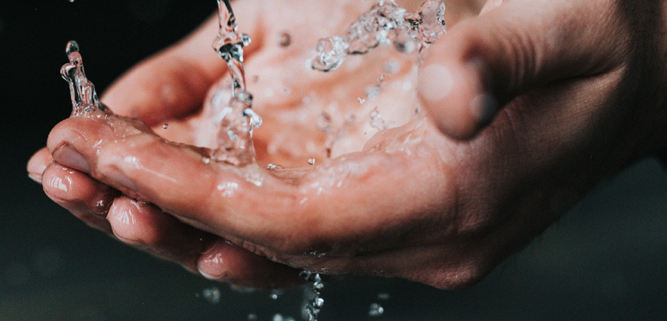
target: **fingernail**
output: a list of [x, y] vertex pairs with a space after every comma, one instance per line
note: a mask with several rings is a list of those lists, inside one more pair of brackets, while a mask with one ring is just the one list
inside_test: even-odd
[[42, 182], [42, 176], [41, 174], [33, 173], [29, 172], [28, 174], [29, 178], [39, 184], [43, 183]]
[[498, 106], [496, 101], [493, 96], [489, 94], [484, 93], [475, 96], [471, 103], [471, 113], [473, 117], [480, 125], [484, 125], [490, 123], [495, 117], [498, 111]]
[[29, 178], [36, 182], [40, 184], [42, 183], [42, 175], [47, 166], [47, 162], [42, 158], [44, 157], [39, 157], [36, 155], [29, 160], [26, 168], [28, 173]]
[[133, 191], [137, 191], [136, 185], [125, 175], [119, 170], [114, 168], [109, 170], [105, 171], [105, 177], [111, 181], [111, 185], [115, 187], [124, 187]]
[[90, 173], [90, 166], [87, 160], [78, 152], [68, 145], [63, 145], [53, 155], [55, 160], [62, 165], [78, 170], [83, 172]]

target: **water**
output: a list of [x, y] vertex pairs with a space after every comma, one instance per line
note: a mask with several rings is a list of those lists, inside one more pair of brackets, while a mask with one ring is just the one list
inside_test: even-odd
[[216, 304], [220, 303], [221, 299], [221, 292], [219, 288], [217, 287], [212, 287], [203, 290], [202, 293], [203, 298], [207, 301], [212, 304]]
[[284, 293], [284, 291], [280, 290], [272, 290], [270, 293], [270, 297], [272, 300], [276, 300], [280, 298]]
[[328, 72], [336, 69], [342, 65], [347, 55], [363, 54], [380, 45], [393, 44], [395, 48], [402, 52], [411, 53], [416, 51], [421, 52], [446, 32], [446, 26], [444, 18], [445, 8], [444, 0], [429, 0], [423, 3], [416, 12], [409, 12], [405, 9], [398, 6], [394, 0], [383, 0], [372, 6], [370, 10], [363, 14], [347, 28], [342, 36], [335, 36], [321, 39], [317, 42], [315, 51], [306, 64], [313, 69]]
[[245, 69], [243, 64], [244, 56], [244, 47], [250, 44], [251, 40], [250, 35], [238, 33], [238, 25], [231, 6], [228, 0], [217, 0], [219, 17], [219, 31], [213, 44], [213, 48], [222, 59], [226, 62], [232, 79], [228, 87], [230, 91], [230, 99], [224, 99], [219, 97], [225, 97], [225, 88], [220, 88], [218, 97], [214, 102], [214, 106], [218, 113], [217, 143], [211, 157], [216, 161], [241, 167], [250, 164], [257, 163], [252, 138], [252, 132], [262, 124], [262, 118], [252, 110], [252, 94], [246, 91]]
[[318, 316], [324, 304], [324, 300], [321, 296], [321, 292], [324, 287], [320, 274], [315, 272], [306, 271], [302, 271], [300, 275], [306, 279], [306, 281], [311, 282], [311, 287], [306, 290], [307, 301], [303, 309], [304, 317], [311, 321], [318, 321]]
[[104, 105], [100, 102], [93, 83], [87, 79], [84, 69], [82, 57], [79, 51], [80, 47], [76, 41], [72, 40], [67, 43], [66, 52], [69, 62], [62, 66], [60, 73], [64, 80], [68, 82], [70, 89], [71, 102], [73, 107], [71, 117], [83, 115], [105, 115], [112, 112]]
[[379, 111], [377, 106], [369, 113], [370, 123], [371, 126], [379, 131], [384, 130], [388, 127], [385, 121], [382, 117]]
[[377, 303], [374, 303], [369, 306], [369, 310], [368, 315], [372, 317], [378, 317], [384, 314], [384, 309], [381, 305]]
[[[348, 27], [343, 35], [318, 40], [316, 51], [309, 61], [309, 67], [322, 71], [332, 71], [339, 67], [349, 54], [363, 54], [378, 46], [391, 44], [398, 50], [406, 53], [421, 52], [445, 32], [444, 12], [445, 8], [443, 1], [428, 0], [414, 13], [397, 6], [393, 0], [380, 1]], [[217, 125], [216, 146], [211, 153], [211, 160], [241, 167], [257, 163], [252, 138], [253, 130], [261, 125], [263, 119], [252, 110], [253, 96], [246, 89], [246, 81], [244, 65], [244, 48], [252, 42], [250, 36], [238, 32], [238, 25], [229, 1], [218, 0], [219, 30], [212, 47], [226, 63], [230, 73], [230, 79], [221, 83], [211, 100], [215, 112], [214, 119]], [[61, 74], [69, 84], [73, 108], [72, 116], [87, 115], [106, 115], [112, 112], [98, 100], [94, 85], [86, 77], [78, 44], [70, 40], [66, 50], [69, 62], [61, 68]], [[303, 311], [306, 319], [316, 321], [324, 303], [321, 293], [324, 285], [318, 273], [304, 272], [304, 277], [312, 284], [308, 289], [308, 299]], [[341, 128], [333, 128], [331, 115], [323, 112], [315, 124], [320, 131], [327, 134], [325, 145], [328, 157], [335, 142], [345, 135], [347, 126], [357, 123], [357, 116], [352, 112], [345, 115], [345, 121]], [[379, 95], [381, 86], [387, 76], [395, 75], [399, 69], [399, 63], [390, 59], [383, 66], [383, 73], [378, 76], [376, 83], [365, 88], [365, 97], [358, 97], [357, 101], [361, 105], [373, 100]], [[387, 125], [376, 107], [369, 114], [371, 126], [379, 130], [387, 129]], [[220, 303], [220, 291], [216, 287], [202, 291], [203, 298], [212, 303]], [[282, 47], [288, 47], [292, 42], [291, 35], [285, 32], [279, 35], [278, 44]], [[385, 309], [377, 302], [369, 307], [369, 316], [381, 316]], [[279, 165], [269, 164], [266, 169], [273, 171], [281, 169]], [[274, 315], [275, 320], [294, 320], [293, 318]], [[281, 292], [271, 292], [271, 299], [278, 299]], [[315, 165], [315, 157], [307, 159], [308, 165]], [[258, 319], [256, 315], [249, 314], [248, 320]], [[256, 75], [252, 80], [259, 84], [260, 78]], [[291, 88], [285, 88], [285, 95], [291, 94]], [[377, 296], [381, 300], [388, 300], [387, 296]], [[165, 123], [161, 127], [166, 130], [170, 126]], [[261, 186], [261, 179], [255, 184]]]

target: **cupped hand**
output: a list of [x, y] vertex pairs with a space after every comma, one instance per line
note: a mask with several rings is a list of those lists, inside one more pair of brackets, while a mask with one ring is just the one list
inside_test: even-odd
[[[260, 166], [249, 165], [240, 169], [206, 160], [206, 150], [167, 141], [154, 133], [181, 143], [210, 144], [206, 112], [176, 98], [161, 104], [178, 103], [166, 113], [173, 117], [189, 117], [181, 121], [169, 120], [169, 128], [160, 130], [164, 112], [147, 97], [142, 106], [127, 113], [158, 125], [154, 132], [140, 124], [123, 118], [70, 118], [55, 127], [47, 145], [55, 160], [41, 176], [48, 195], [90, 224], [114, 234], [123, 241], [147, 245], [164, 256], [212, 278], [254, 285], [288, 278], [293, 272], [283, 266], [332, 273], [358, 273], [401, 277], [448, 289], [472, 284], [549, 225], [600, 180], [664, 146], [664, 139], [650, 139], [657, 133], [664, 134], [664, 45], [645, 30], [664, 30], [664, 23], [652, 9], [665, 10], [658, 2], [649, 1], [630, 10], [624, 1], [597, 1], [573, 4], [566, 1], [513, 1], [503, 4], [493, 0], [481, 16], [461, 23], [432, 48], [420, 72], [420, 101], [432, 117], [417, 115], [410, 59], [382, 51], [361, 66], [348, 62], [335, 73], [292, 75], [283, 70], [294, 70], [316, 39], [342, 29], [349, 20], [335, 26], [305, 21], [282, 30], [274, 22], [286, 8], [272, 4], [245, 21], [240, 7], [253, 2], [238, 2], [239, 22], [255, 20], [256, 46], [246, 66], [249, 76], [258, 71], [258, 81], [248, 86], [256, 98], [255, 109], [265, 117], [265, 125], [254, 133]], [[355, 100], [377, 77], [388, 58], [398, 63], [399, 71], [386, 77], [377, 99], [361, 104]], [[332, 159], [327, 159], [326, 142], [330, 137], [315, 126], [323, 111], [331, 115], [333, 129], [347, 133], [334, 144]], [[367, 113], [376, 106], [392, 129], [377, 132], [369, 123]], [[304, 164], [309, 157], [316, 157], [318, 164], [304, 168], [267, 171], [262, 166], [270, 162], [288, 167]], [[31, 162], [35, 174], [50, 158], [42, 151]], [[275, 42], [285, 30], [292, 35], [292, 45], [283, 48]], [[303, 0], [301, 10], [323, 10]], [[655, 20], [638, 18], [642, 12], [653, 12]], [[356, 116], [356, 124], [344, 124], [347, 114]], [[353, 2], [339, 14], [358, 9]], [[124, 106], [134, 106], [133, 101], [117, 101]], [[450, 139], [440, 131], [467, 140]], [[639, 79], [648, 78], [644, 86], [636, 86]], [[125, 79], [140, 75], [141, 67]], [[337, 12], [320, 12], [336, 18]]]

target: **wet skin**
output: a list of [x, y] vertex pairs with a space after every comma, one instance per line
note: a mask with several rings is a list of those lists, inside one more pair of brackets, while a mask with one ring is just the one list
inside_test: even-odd
[[[490, 1], [482, 15], [454, 24], [465, 15], [449, 16], [449, 33], [432, 47], [418, 73], [417, 90], [404, 87], [405, 82], [416, 82], [410, 58], [382, 49], [359, 69], [349, 62], [331, 75], [308, 72], [291, 77], [284, 70], [298, 70], [317, 38], [339, 32], [368, 5], [364, 2], [348, 1], [338, 9], [320, 8], [311, 1], [294, 1], [281, 5], [242, 1], [234, 5], [241, 29], [254, 37], [246, 58], [247, 75], [258, 73], [260, 81], [248, 87], [255, 96], [255, 108], [266, 123], [254, 134], [259, 164], [240, 168], [205, 161], [206, 150], [190, 144], [212, 147], [206, 92], [219, 78], [226, 77], [224, 63], [209, 49], [218, 23], [211, 19], [189, 38], [134, 68], [114, 84], [101, 99], [119, 115], [138, 118], [147, 124], [119, 116], [70, 118], [57, 125], [50, 133], [46, 149], [39, 151], [28, 163], [29, 176], [42, 183], [47, 195], [87, 223], [115, 237], [213, 279], [254, 287], [278, 287], [298, 282], [296, 269], [395, 276], [449, 289], [472, 285], [546, 228], [596, 184], [638, 160], [664, 150], [667, 143], [665, 18], [667, 2], [655, 1]], [[327, 137], [314, 126], [319, 114], [334, 104], [344, 113], [356, 112], [357, 122], [334, 147], [332, 160], [326, 161], [324, 146]], [[390, 56], [402, 66], [397, 73], [387, 76], [377, 101], [360, 105], [356, 100], [366, 85], [373, 82]], [[379, 132], [368, 125], [366, 115], [376, 104], [392, 129]], [[286, 29], [293, 36], [290, 47], [280, 47], [276, 41]], [[302, 169], [287, 171], [264, 171], [268, 162]], [[303, 20], [284, 19], [298, 7], [311, 14]], [[426, 114], [415, 116], [413, 106], [420, 101]], [[311, 92], [318, 93], [310, 104], [303, 104], [302, 98]], [[308, 157], [317, 157], [317, 166], [307, 166]]]

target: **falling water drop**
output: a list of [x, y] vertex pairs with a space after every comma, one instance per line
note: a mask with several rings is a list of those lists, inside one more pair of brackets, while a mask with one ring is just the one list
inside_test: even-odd
[[212, 304], [216, 304], [220, 303], [221, 299], [221, 293], [218, 287], [212, 287], [210, 288], [204, 289], [202, 292], [202, 296], [203, 296], [205, 300]]
[[368, 315], [372, 317], [378, 317], [384, 314], [384, 309], [380, 304], [374, 303], [370, 305]]
[[280, 290], [272, 290], [270, 293], [270, 297], [272, 300], [276, 300], [278, 299], [283, 295], [284, 291]]

